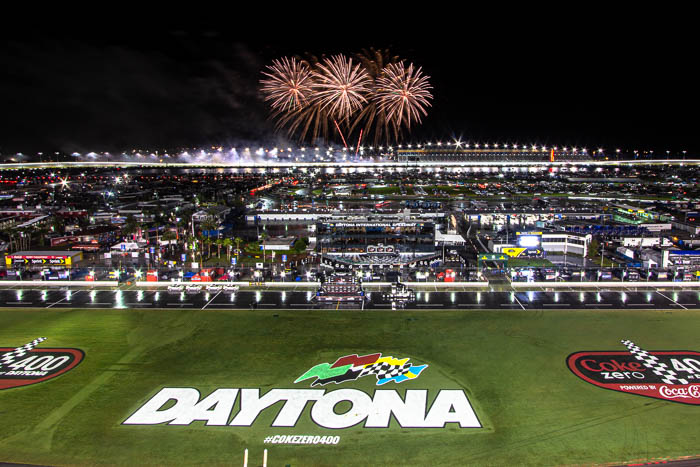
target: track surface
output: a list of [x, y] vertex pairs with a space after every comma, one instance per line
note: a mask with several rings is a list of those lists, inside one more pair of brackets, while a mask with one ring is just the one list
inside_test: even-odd
[[[0, 305], [7, 307], [58, 308], [142, 308], [257, 309], [287, 308], [296, 309], [319, 308], [363, 308], [358, 304], [340, 303], [336, 302], [320, 304], [316, 302], [314, 290], [302, 289], [288, 291], [266, 290], [242, 290], [234, 294], [225, 292], [173, 293], [163, 290], [81, 290], [0, 288]], [[558, 309], [700, 309], [700, 291], [673, 291], [663, 290], [625, 291], [569, 291], [547, 292], [542, 291], [482, 292], [456, 290], [452, 291], [417, 291], [417, 301], [406, 307], [416, 309], [518, 309], [535, 310]], [[384, 298], [381, 292], [368, 292], [364, 309], [390, 309], [392, 304]]]

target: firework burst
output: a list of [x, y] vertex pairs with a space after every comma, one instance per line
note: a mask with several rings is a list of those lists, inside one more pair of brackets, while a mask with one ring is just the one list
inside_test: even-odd
[[330, 114], [332, 118], [346, 122], [354, 113], [366, 104], [370, 81], [366, 72], [359, 63], [353, 65], [352, 59], [340, 54], [329, 58], [324, 59], [313, 73], [314, 78], [316, 82], [314, 86], [315, 93], [313, 97], [314, 101]]
[[266, 68], [270, 71], [262, 73], [268, 78], [261, 80], [261, 90], [265, 96], [264, 98], [270, 105], [272, 109], [278, 112], [295, 112], [306, 106], [312, 93], [312, 84], [311, 71], [307, 64], [298, 61], [294, 58], [289, 59], [285, 57], [280, 60], [274, 60], [272, 65]]
[[432, 99], [431, 88], [427, 76], [423, 75], [421, 68], [415, 68], [412, 63], [405, 67], [404, 62], [391, 64], [384, 68], [382, 75], [376, 81], [376, 88], [373, 99], [378, 105], [379, 109], [386, 113], [386, 118], [392, 125], [397, 136], [402, 126], [410, 129], [413, 122], [421, 123], [421, 117], [427, 115], [427, 107], [431, 106], [430, 99]]
[[[389, 123], [386, 118], [386, 112], [380, 108], [376, 99], [370, 98], [366, 106], [359, 112], [355, 116], [349, 130], [351, 133], [358, 128], [363, 129], [366, 135], [373, 135], [368, 138], [378, 147], [383, 141], [390, 145], [390, 128]], [[377, 80], [383, 73], [384, 68], [390, 64], [399, 62], [399, 57], [391, 54], [388, 49], [378, 49], [370, 48], [369, 50], [363, 49], [361, 53], [356, 56], [367, 72], [371, 80], [372, 95], [375, 92]]]
[[421, 68], [411, 64], [407, 66], [389, 51], [370, 49], [357, 55], [356, 61], [342, 54], [319, 60], [312, 58], [308, 61], [291, 58], [276, 59], [262, 74], [266, 77], [260, 81], [264, 100], [269, 104], [278, 129], [285, 128], [290, 136], [297, 135], [301, 141], [310, 136], [313, 141], [322, 136], [327, 141], [329, 132], [337, 130], [343, 143], [359, 130], [361, 142], [362, 134], [375, 142], [386, 141], [390, 146], [390, 136], [399, 141], [403, 132], [421, 122], [431, 104], [429, 77], [423, 74]]

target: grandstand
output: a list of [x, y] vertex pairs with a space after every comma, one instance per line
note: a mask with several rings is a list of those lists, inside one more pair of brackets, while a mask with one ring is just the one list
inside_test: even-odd
[[507, 147], [461, 148], [457, 147], [451, 148], [424, 148], [417, 149], [397, 149], [395, 158], [397, 162], [411, 163], [442, 162], [500, 162], [539, 163], [562, 162], [589, 162], [593, 160], [585, 149], [567, 148], [559, 149], [540, 147], [505, 148]]

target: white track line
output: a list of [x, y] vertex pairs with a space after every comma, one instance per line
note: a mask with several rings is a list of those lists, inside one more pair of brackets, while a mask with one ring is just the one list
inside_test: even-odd
[[687, 307], [679, 303], [667, 296], [663, 294], [657, 290], [656, 293], [667, 299], [672, 302], [681, 307], [687, 310]]
[[220, 290], [217, 294], [202, 307], [202, 311], [203, 310], [217, 298], [222, 291]]
[[514, 296], [515, 299], [520, 307], [524, 310], [526, 310], [524, 306], [522, 304], [517, 297], [518, 296]]

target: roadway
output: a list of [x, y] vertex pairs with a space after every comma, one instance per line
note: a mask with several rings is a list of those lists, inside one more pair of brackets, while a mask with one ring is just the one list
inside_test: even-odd
[[[334, 302], [321, 305], [315, 302], [315, 291], [300, 288], [284, 291], [264, 289], [243, 289], [235, 293], [219, 292], [173, 293], [166, 290], [130, 289], [82, 289], [0, 288], [0, 306], [7, 308], [50, 308], [54, 309], [77, 308], [110, 308], [207, 309], [211, 310], [240, 309], [258, 309], [359, 308], [361, 306]], [[467, 291], [458, 289], [445, 291], [416, 291], [417, 301], [406, 306], [412, 309], [509, 309], [536, 310], [559, 309], [613, 309], [643, 310], [662, 309], [673, 310], [700, 309], [700, 291], [687, 291], [656, 289], [603, 290], [589, 289], [582, 291], [565, 290], [559, 291], [534, 290], [528, 291]], [[386, 300], [381, 291], [366, 291], [367, 298], [363, 309], [391, 309], [391, 303]]]

